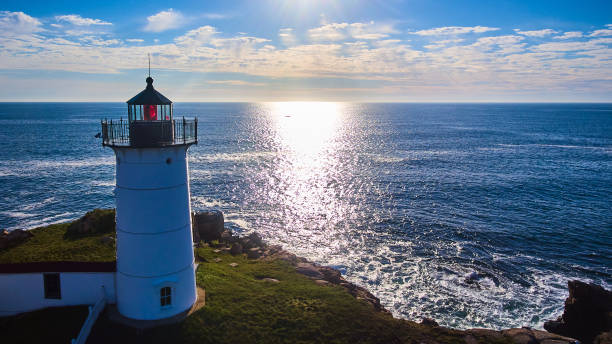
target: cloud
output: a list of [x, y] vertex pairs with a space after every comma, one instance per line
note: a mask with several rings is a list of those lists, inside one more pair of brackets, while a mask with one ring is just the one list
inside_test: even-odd
[[279, 31], [279, 37], [282, 43], [286, 46], [292, 46], [296, 44], [297, 43], [297, 39], [294, 32], [294, 29], [290, 28], [281, 28]]
[[[78, 36], [71, 36], [57, 29], [38, 33], [41, 29], [40, 21], [23, 14], [24, 22], [39, 23], [30, 26], [28, 35], [15, 36], [0, 34], [0, 64], [3, 70], [53, 70], [86, 73], [118, 73], [143, 66], [142, 56], [152, 51], [155, 65], [166, 70], [196, 73], [223, 73], [236, 76], [226, 80], [210, 80], [210, 90], [219, 90], [252, 86], [264, 92], [277, 82], [268, 83], [267, 79], [304, 78], [376, 83], [376, 92], [396, 91], [405, 94], [428, 92], [432, 93], [465, 91], [476, 92], [504, 91], [523, 92], [527, 90], [572, 90], [573, 85], [599, 80], [598, 88], [612, 91], [612, 37], [583, 38], [579, 41], [561, 41], [550, 35], [534, 42], [523, 35], [439, 37], [440, 33], [476, 33], [485, 30], [478, 27], [456, 29], [438, 28], [435, 34], [422, 35], [414, 47], [408, 39], [397, 40], [393, 26], [371, 22], [326, 24], [309, 30], [286, 28], [279, 30], [278, 37], [254, 37], [248, 33], [236, 34], [222, 33], [216, 27], [208, 25], [184, 32], [169, 43], [147, 40], [147, 44], [137, 38], [120, 40], [111, 34], [85, 33], [91, 27], [81, 27]], [[311, 38], [312, 33], [318, 40], [282, 41], [297, 37]], [[4, 11], [0, 17], [0, 24], [6, 16]], [[4, 25], [3, 29], [15, 27]], [[336, 39], [339, 34], [343, 40]]]
[[523, 31], [519, 29], [514, 29], [514, 31], [518, 34], [525, 36], [532, 37], [536, 37], [540, 38], [543, 37], [557, 33], [557, 31], [550, 29], [546, 29], [527, 31]]
[[330, 24], [327, 24], [320, 27], [308, 30], [307, 34], [311, 41], [338, 41], [343, 40], [348, 36], [344, 33], [344, 29], [349, 25], [346, 23], [334, 23]]
[[480, 26], [468, 27], [448, 26], [450, 27], [443, 27], [435, 28], [413, 32], [411, 33], [416, 35], [425, 36], [431, 36], [454, 35], [472, 33], [482, 33], [492, 31], [501, 30], [498, 28]]
[[59, 22], [66, 22], [78, 26], [103, 25], [112, 25], [112, 23], [100, 20], [101, 19], [84, 18], [79, 15], [73, 14], [69, 15], [63, 15], [55, 16], [55, 19]]
[[566, 32], [562, 35], [553, 37], [555, 39], [570, 39], [583, 37], [583, 33], [579, 31], [568, 31], [570, 32]]
[[387, 38], [390, 34], [394, 34], [399, 33], [389, 24], [379, 24], [372, 21], [368, 23], [353, 23], [349, 25], [348, 30], [351, 37], [355, 39], [372, 40], [378, 40], [383, 38]]
[[593, 31], [589, 36], [592, 37], [608, 36], [612, 36], [612, 25], [608, 24], [609, 25], [605, 25], [609, 28], [607, 29], [602, 29]]
[[181, 13], [170, 8], [170, 9], [163, 11], [151, 16], [147, 17], [147, 24], [143, 30], [150, 32], [160, 32], [180, 27], [184, 18]]
[[[584, 51], [603, 49], [606, 49], [606, 45], [612, 44], [612, 38], [599, 38], [587, 41], [581, 42], [561, 42], [545, 43], [537, 45], [532, 47], [532, 50], [536, 51], [557, 52]], [[611, 58], [612, 54], [610, 53], [610, 49], [607, 49]]]
[[42, 24], [39, 20], [24, 13], [20, 12], [0, 11], [0, 32], [5, 35], [11, 35], [30, 34], [36, 32], [42, 31]]
[[257, 87], [264, 86], [267, 84], [263, 83], [252, 82], [241, 80], [211, 80], [206, 82], [210, 84], [215, 84], [233, 86], [255, 86]]
[[175, 42], [180, 45], [187, 46], [198, 46], [204, 44], [209, 43], [216, 34], [218, 34], [217, 30], [213, 26], [206, 25], [189, 31], [185, 34], [176, 38], [175, 37]]
[[229, 16], [225, 14], [215, 13], [206, 13], [202, 15], [202, 17], [207, 19], [216, 20], [225, 19], [229, 17]]
[[310, 40], [317, 42], [341, 41], [346, 39], [369, 40], [378, 40], [389, 37], [389, 35], [398, 33], [391, 24], [377, 23], [373, 21], [365, 23], [358, 22], [354, 23], [336, 23], [326, 24], [322, 26], [308, 30], [307, 34]]

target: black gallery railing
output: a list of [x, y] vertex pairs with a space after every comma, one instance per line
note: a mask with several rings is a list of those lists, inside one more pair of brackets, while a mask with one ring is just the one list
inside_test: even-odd
[[102, 120], [101, 123], [103, 145], [108, 146], [125, 146], [144, 147], [189, 144], [197, 143], [197, 129], [198, 123], [197, 118], [193, 119], [187, 119], [183, 118], [178, 120], [138, 120], [129, 122], [123, 119], [117, 120]]

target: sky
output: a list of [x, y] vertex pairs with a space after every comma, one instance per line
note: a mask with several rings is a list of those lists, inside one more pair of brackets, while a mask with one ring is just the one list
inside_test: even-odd
[[144, 88], [147, 74], [147, 54], [151, 55], [151, 73], [157, 89], [173, 101], [339, 101], [364, 102], [612, 102], [612, 1], [447, 0], [330, 0], [156, 1], [108, 0], [99, 4], [93, 1], [23, 1], [3, 0], [0, 6], [0, 101], [126, 101]]

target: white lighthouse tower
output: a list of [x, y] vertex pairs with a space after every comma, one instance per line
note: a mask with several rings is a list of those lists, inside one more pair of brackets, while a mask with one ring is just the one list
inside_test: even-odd
[[128, 318], [142, 320], [155, 320], [171, 317], [187, 310], [195, 303], [197, 296], [191, 224], [190, 196], [187, 151], [191, 144], [197, 144], [197, 120], [174, 120], [172, 102], [153, 88], [153, 79], [148, 76], [146, 89], [128, 101], [128, 121], [102, 121], [103, 145], [113, 148], [116, 156], [116, 215], [117, 249], [116, 296], [118, 313]]

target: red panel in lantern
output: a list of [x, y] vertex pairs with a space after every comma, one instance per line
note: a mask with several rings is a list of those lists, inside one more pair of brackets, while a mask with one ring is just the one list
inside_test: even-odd
[[157, 120], [157, 109], [155, 105], [143, 105], [144, 111], [144, 120]]

